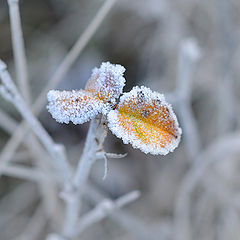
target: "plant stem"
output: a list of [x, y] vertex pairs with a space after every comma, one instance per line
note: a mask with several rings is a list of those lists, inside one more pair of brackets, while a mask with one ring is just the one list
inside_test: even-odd
[[75, 174], [73, 180], [73, 186], [71, 194], [70, 199], [67, 199], [67, 204], [66, 209], [64, 226], [62, 235], [67, 239], [71, 239], [74, 235], [76, 230], [76, 226], [78, 219], [80, 210], [81, 200], [80, 194], [83, 192], [86, 183], [90, 173], [91, 168], [96, 159], [96, 155], [98, 151], [102, 151], [103, 143], [107, 134], [107, 128], [105, 124], [105, 119], [102, 115], [98, 115], [95, 119], [91, 120], [89, 129], [87, 137], [82, 156], [81, 157]]
[[12, 42], [14, 56], [16, 71], [16, 77], [18, 81], [20, 90], [24, 97], [27, 102], [29, 103], [31, 99], [29, 86], [28, 77], [27, 67], [27, 63], [24, 44], [23, 35], [22, 31], [20, 15], [19, 6], [19, 1], [17, 0], [8, 0], [10, 19], [11, 28]]
[[[56, 166], [58, 166], [59, 171], [66, 183], [70, 181], [71, 177], [71, 170], [70, 166], [65, 157], [62, 150], [53, 140], [42, 125], [32, 113], [27, 105], [19, 93], [7, 70], [5, 63], [0, 60], [0, 77], [2, 81], [2, 84], [0, 84], [0, 93], [4, 98], [12, 103], [20, 113], [27, 121], [30, 126], [51, 156], [54, 161]], [[2, 161], [1, 168], [5, 167], [7, 163]]]

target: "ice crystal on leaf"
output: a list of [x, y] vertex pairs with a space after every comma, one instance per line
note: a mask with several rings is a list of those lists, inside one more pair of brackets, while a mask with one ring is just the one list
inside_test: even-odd
[[124, 71], [125, 73], [125, 69], [123, 66], [119, 65], [118, 64], [114, 65], [108, 62], [104, 63], [103, 62], [101, 66], [102, 67], [93, 69], [93, 71], [91, 77], [87, 83], [85, 89], [88, 91], [92, 92], [98, 96], [101, 99], [106, 102], [110, 102], [110, 103], [114, 104], [116, 103], [116, 99], [119, 97], [122, 92], [123, 88], [125, 84], [125, 79], [123, 76]]
[[103, 108], [106, 108], [104, 102], [90, 93], [86, 91], [82, 90], [74, 91], [64, 91], [50, 90], [47, 96], [49, 103], [47, 107], [52, 116], [57, 121], [61, 123], [66, 123], [68, 124], [70, 120], [75, 124], [81, 124], [88, 121], [94, 117], [99, 113], [103, 111]]
[[108, 124], [109, 128], [117, 137], [121, 138], [125, 144], [130, 143], [134, 148], [138, 148], [145, 153], [158, 154], [166, 155], [168, 153], [173, 151], [177, 147], [180, 140], [181, 133], [181, 129], [179, 128], [177, 119], [170, 105], [165, 100], [164, 96], [156, 92], [152, 92], [149, 88], [143, 87], [135, 87], [129, 92], [123, 94], [116, 109], [109, 112], [108, 117]]
[[88, 81], [86, 85], [85, 90], [68, 91], [64, 91], [50, 90], [47, 96], [49, 103], [47, 107], [52, 116], [57, 121], [61, 123], [69, 123], [69, 120], [75, 124], [81, 124], [95, 117], [99, 113], [107, 114], [111, 110], [111, 106], [115, 104], [121, 93], [125, 84], [125, 79], [123, 75], [125, 68], [120, 65], [114, 65], [108, 62], [102, 63], [101, 67], [93, 69], [91, 77]]
[[[146, 153], [156, 154], [160, 154], [164, 155], [172, 151], [178, 146], [181, 135], [181, 128], [179, 128], [177, 119], [172, 109], [171, 105], [166, 102], [164, 96], [145, 87], [134, 87], [130, 92], [125, 93], [121, 96], [125, 81], [123, 75], [125, 68], [120, 65], [116, 65], [106, 62], [98, 68], [93, 69], [92, 74], [86, 85], [85, 90], [62, 91], [52, 90], [48, 92], [48, 99], [49, 103], [47, 107], [49, 111], [56, 120], [61, 123], [69, 123], [70, 121], [76, 124], [81, 124], [93, 118], [99, 113], [107, 115], [109, 129], [126, 144], [130, 143], [135, 148], [137, 148]], [[119, 96], [121, 98], [117, 104]]]

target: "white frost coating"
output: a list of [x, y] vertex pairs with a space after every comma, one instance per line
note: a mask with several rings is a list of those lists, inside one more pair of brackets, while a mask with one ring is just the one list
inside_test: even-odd
[[47, 107], [48, 110], [56, 121], [60, 123], [64, 123], [68, 124], [71, 120], [75, 124], [81, 124], [88, 121], [93, 118], [99, 113], [100, 113], [104, 110], [106, 112], [110, 105], [104, 103], [103, 101], [93, 96], [93, 94], [89, 92], [82, 90], [74, 91], [76, 90], [70, 91], [64, 91], [50, 90], [47, 96], [49, 103]]
[[[174, 150], [178, 145], [180, 141], [182, 131], [178, 123], [176, 116], [173, 111], [171, 105], [166, 102], [164, 95], [150, 90], [150, 89], [143, 86], [141, 87], [135, 87], [129, 92], [123, 94], [120, 99], [117, 109], [110, 111], [108, 115], [108, 126], [111, 131], [119, 138], [123, 140], [124, 144], [131, 144], [135, 148], [139, 149], [145, 153], [150, 153], [156, 155], [160, 154], [165, 155]], [[119, 110], [124, 104], [128, 104], [128, 102], [134, 100], [134, 104], [131, 106], [129, 106], [129, 109], [133, 108], [136, 112], [142, 111], [141, 104], [148, 105], [152, 105], [153, 101], [158, 101], [160, 105], [158, 106], [165, 106], [169, 111], [167, 115], [164, 113], [161, 119], [163, 122], [169, 119], [173, 121], [176, 132], [176, 138], [173, 138], [171, 142], [162, 147], [159, 145], [154, 144], [154, 142], [150, 140], [148, 144], [144, 143], [135, 133], [130, 131], [126, 131], [126, 129], [119, 120], [121, 116]], [[144, 94], [144, 99], [143, 103], [139, 102], [139, 94]]]
[[110, 62], [106, 62], [101, 64], [100, 68], [95, 68], [93, 69], [91, 77], [88, 82], [85, 89], [87, 90], [96, 92], [100, 97], [100, 98], [113, 104], [117, 103], [116, 102], [116, 99], [119, 98], [119, 97], [122, 92], [123, 88], [125, 85], [125, 79], [123, 76], [124, 71], [125, 73], [125, 68], [122, 66], [117, 64], [115, 65], [110, 63]]
[[93, 69], [91, 77], [87, 83], [85, 90], [74, 91], [61, 91], [53, 90], [49, 91], [47, 96], [49, 103], [47, 107], [48, 110], [56, 120], [61, 123], [69, 123], [70, 120], [75, 124], [81, 124], [95, 117], [98, 113], [107, 114], [111, 110], [111, 106], [115, 104], [121, 93], [125, 84], [125, 79], [122, 74], [125, 72], [125, 68], [120, 65], [114, 65], [108, 62], [105, 63], [102, 63], [101, 67]]

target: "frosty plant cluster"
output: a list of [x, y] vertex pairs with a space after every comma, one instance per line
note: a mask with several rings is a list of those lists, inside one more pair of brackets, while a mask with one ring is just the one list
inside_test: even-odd
[[178, 146], [182, 132], [177, 120], [176, 116], [173, 111], [171, 105], [166, 102], [164, 95], [153, 91], [146, 87], [142, 86], [140, 87], [136, 86], [129, 92], [123, 94], [123, 89], [126, 81], [123, 75], [125, 68], [120, 65], [106, 62], [101, 64], [100, 68], [93, 69], [92, 74], [86, 85], [85, 89], [68, 91], [49, 90], [47, 97], [49, 102], [47, 107], [53, 118], [60, 123], [69, 123], [70, 121], [76, 124], [81, 124], [95, 118], [98, 114], [102, 114], [106, 116], [108, 127], [117, 137], [122, 139], [125, 144], [130, 143], [134, 148], [138, 148], [145, 153], [158, 154], [166, 155], [167, 153], [171, 152]]

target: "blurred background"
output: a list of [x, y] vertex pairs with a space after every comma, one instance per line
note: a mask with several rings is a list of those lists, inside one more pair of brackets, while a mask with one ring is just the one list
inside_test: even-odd
[[[56, 89], [66, 90], [83, 88], [91, 73], [92, 68], [97, 67], [104, 61], [121, 64], [126, 68], [125, 77], [127, 81], [124, 90], [128, 91], [134, 86], [145, 86], [164, 94], [173, 107], [183, 131], [182, 138], [179, 146], [174, 152], [164, 156], [147, 155], [123, 143], [109, 132], [104, 145], [106, 152], [117, 153], [128, 153], [124, 159], [109, 159], [108, 164], [108, 177], [103, 182], [104, 160], [99, 160], [94, 164], [89, 181], [89, 191], [84, 197], [83, 212], [93, 208], [97, 202], [96, 195], [115, 199], [128, 192], [137, 189], [142, 192], [139, 199], [101, 221], [91, 226], [75, 239], [88, 240], [100, 239], [109, 240], [151, 239], [172, 240], [214, 240], [240, 240], [240, 80], [240, 28], [240, 1], [236, 0], [170, 0], [122, 0], [116, 2], [104, 20]], [[47, 83], [65, 56], [92, 20], [104, 2], [99, 0], [41, 0], [20, 0], [20, 6], [22, 23], [25, 42], [32, 99], [35, 100]], [[44, 239], [49, 232], [59, 231], [63, 216], [63, 201], [57, 197], [58, 187], [51, 187], [52, 196], [58, 204], [49, 205], [43, 197], [46, 185], [27, 180], [14, 174], [9, 167], [2, 170], [0, 185], [0, 240], [7, 240], [36, 240]], [[82, 151], [89, 124], [78, 125], [57, 123], [43, 106], [38, 118], [56, 142], [65, 144], [70, 163], [75, 167]], [[16, 75], [14, 68], [8, 5], [6, 0], [1, 0], [0, 5], [0, 58], [6, 62], [14, 80]], [[21, 123], [21, 116], [12, 105], [0, 98], [0, 146], [1, 152], [5, 148], [17, 124]], [[22, 141], [8, 164], [19, 164], [37, 169], [42, 167]]]

